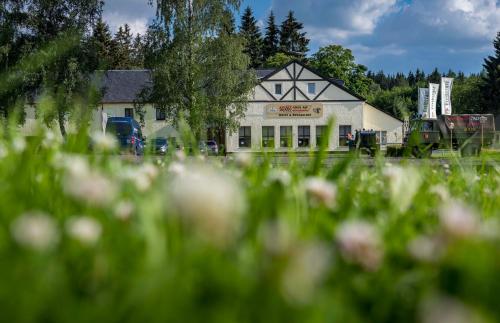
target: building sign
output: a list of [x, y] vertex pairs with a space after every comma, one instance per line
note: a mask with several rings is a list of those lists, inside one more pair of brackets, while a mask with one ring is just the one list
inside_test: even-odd
[[288, 104], [284, 103], [282, 104], [270, 104], [265, 107], [265, 114], [266, 118], [321, 118], [323, 115], [323, 104]]

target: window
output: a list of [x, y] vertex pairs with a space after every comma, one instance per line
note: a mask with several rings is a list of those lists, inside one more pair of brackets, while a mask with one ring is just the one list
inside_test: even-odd
[[292, 141], [292, 126], [281, 126], [280, 129], [280, 147], [284, 148], [291, 147]]
[[274, 126], [263, 126], [262, 129], [262, 147], [269, 148], [273, 148], [275, 147], [274, 134]]
[[124, 111], [124, 116], [127, 117], [134, 118], [134, 109], [132, 108], [125, 108]]
[[323, 125], [321, 126], [316, 126], [316, 146], [319, 147], [322, 145], [323, 141], [327, 142], [325, 144], [327, 147], [328, 145], [328, 138], [326, 137], [327, 135], [327, 126]]
[[376, 140], [377, 144], [380, 144], [384, 146], [387, 145], [387, 131], [377, 131], [376, 134]]
[[316, 84], [314, 83], [308, 83], [308, 93], [311, 94], [316, 94]]
[[348, 135], [351, 134], [351, 126], [349, 125], [343, 125], [339, 126], [339, 146], [343, 147], [348, 146], [348, 142], [347, 144], [348, 139]]
[[282, 84], [275, 84], [275, 94], [280, 95], [282, 94]]
[[299, 126], [298, 129], [298, 147], [309, 147], [310, 145], [310, 126]]
[[251, 127], [247, 126], [243, 127], [240, 127], [239, 132], [239, 147], [242, 148], [250, 148], [251, 146]]
[[166, 114], [165, 110], [160, 108], [156, 108], [156, 120], [160, 121], [161, 120], [166, 120]]

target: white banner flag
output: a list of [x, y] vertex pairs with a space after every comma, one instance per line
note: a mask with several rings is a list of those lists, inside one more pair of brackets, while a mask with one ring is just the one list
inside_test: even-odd
[[452, 113], [452, 105], [451, 98], [454, 79], [452, 78], [442, 78], [441, 81], [441, 114], [444, 115], [451, 115]]
[[427, 88], [419, 88], [418, 103], [418, 113], [422, 119], [428, 118], [429, 97], [429, 89]]
[[431, 83], [429, 85], [429, 114], [428, 118], [431, 119], [436, 119], [437, 117], [437, 104], [439, 89], [440, 85]]

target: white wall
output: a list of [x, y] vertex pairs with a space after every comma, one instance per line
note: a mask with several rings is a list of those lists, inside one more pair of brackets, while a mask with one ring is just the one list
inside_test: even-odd
[[403, 138], [403, 122], [377, 109], [366, 103], [365, 102], [363, 110], [363, 128], [368, 129], [372, 129], [378, 131], [387, 131], [387, 144], [402, 144]]
[[[262, 126], [274, 126], [275, 138], [275, 150], [280, 151], [289, 151], [291, 148], [279, 148], [280, 140], [279, 134], [280, 132], [280, 126], [292, 126], [293, 132], [292, 138], [294, 150], [309, 150], [316, 147], [316, 126], [328, 125], [328, 121], [333, 116], [335, 125], [329, 141], [328, 151], [341, 150], [345, 150], [345, 147], [339, 147], [339, 125], [350, 125], [353, 130], [363, 128], [363, 102], [344, 102], [340, 103], [324, 102], [316, 102], [323, 105], [323, 116], [320, 118], [279, 118], [267, 119], [265, 113], [265, 106], [272, 103], [249, 103], [246, 116], [240, 123], [241, 126], [250, 126], [252, 135], [252, 148], [239, 148], [239, 133], [227, 134], [226, 139], [227, 152], [235, 152], [257, 150], [261, 150], [262, 134]], [[310, 126], [311, 143], [309, 148], [298, 148], [298, 126]]]

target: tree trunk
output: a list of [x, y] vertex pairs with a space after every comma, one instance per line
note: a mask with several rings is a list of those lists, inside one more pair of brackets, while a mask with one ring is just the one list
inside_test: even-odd
[[63, 112], [58, 112], [58, 121], [61, 134], [64, 138], [66, 137], [67, 133], [66, 134], [65, 123], [65, 116]]

